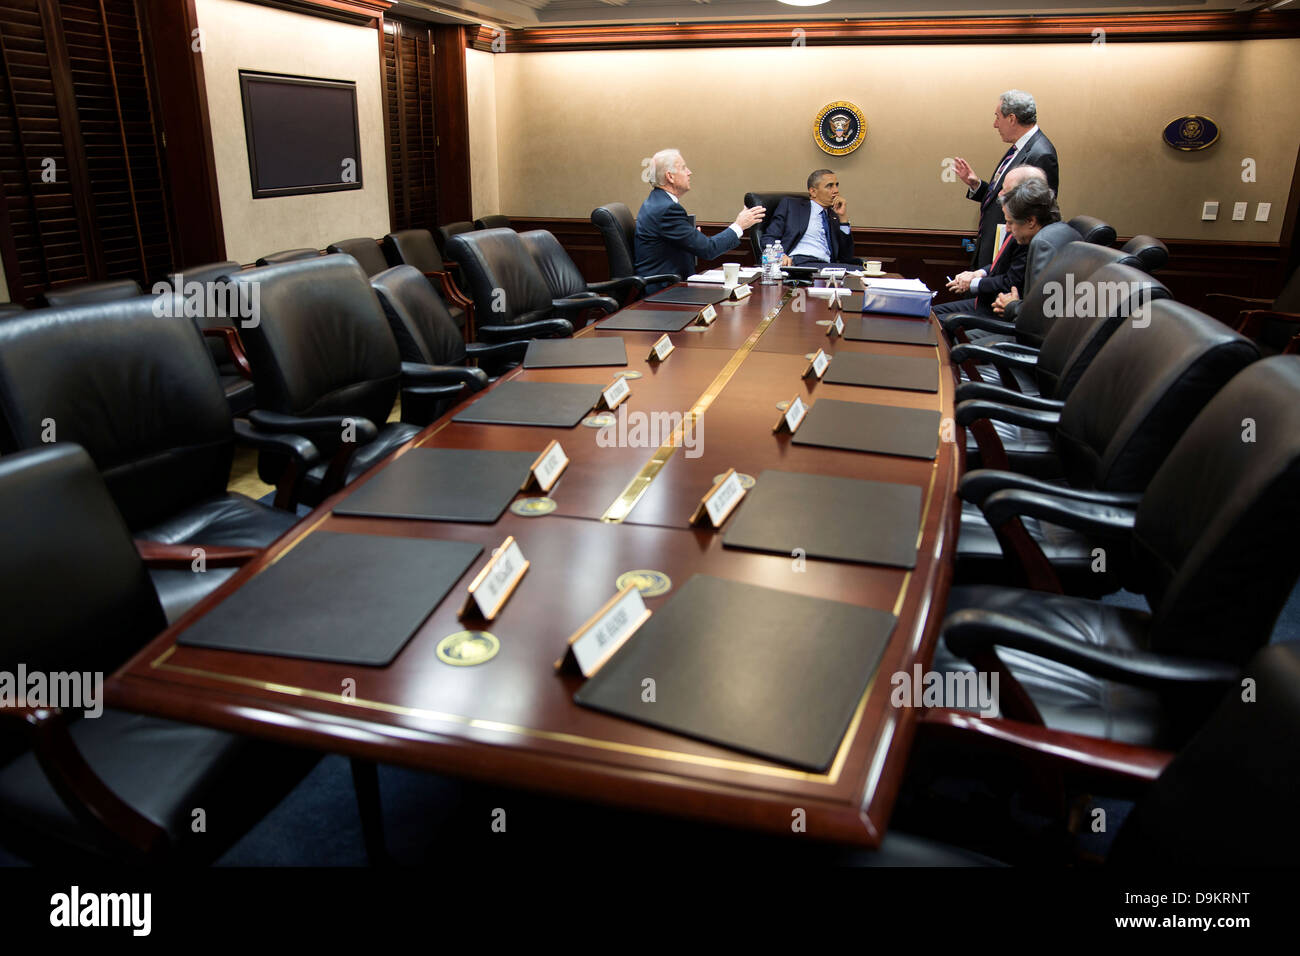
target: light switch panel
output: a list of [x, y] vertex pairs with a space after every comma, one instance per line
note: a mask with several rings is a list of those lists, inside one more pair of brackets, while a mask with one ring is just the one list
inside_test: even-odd
[[1245, 221], [1248, 206], [1248, 202], [1235, 202], [1232, 217], [1232, 221]]
[[1271, 212], [1271, 203], [1265, 202], [1260, 202], [1257, 206], [1257, 210], [1255, 220], [1257, 222], [1267, 222]]
[[1201, 219], [1207, 221], [1212, 221], [1217, 220], [1219, 205], [1218, 201], [1208, 201], [1204, 203]]

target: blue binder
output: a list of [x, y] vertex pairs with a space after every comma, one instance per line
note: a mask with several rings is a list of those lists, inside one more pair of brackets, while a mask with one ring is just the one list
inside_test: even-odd
[[931, 309], [932, 295], [929, 291], [884, 291], [867, 289], [863, 294], [863, 313], [895, 314], [928, 319]]

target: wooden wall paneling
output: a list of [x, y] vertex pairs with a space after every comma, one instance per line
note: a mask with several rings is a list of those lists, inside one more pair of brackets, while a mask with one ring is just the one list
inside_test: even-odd
[[435, 25], [431, 31], [434, 43], [433, 72], [433, 95], [437, 108], [434, 115], [437, 153], [436, 181], [437, 185], [437, 208], [440, 223], [473, 220], [469, 151], [468, 100], [465, 58], [468, 28], [457, 25]]

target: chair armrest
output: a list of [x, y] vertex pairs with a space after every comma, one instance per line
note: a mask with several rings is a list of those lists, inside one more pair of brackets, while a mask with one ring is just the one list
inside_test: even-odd
[[943, 638], [952, 652], [968, 660], [980, 652], [998, 647], [1008, 647], [1076, 668], [1096, 676], [1150, 689], [1197, 688], [1216, 688], [1236, 680], [1240, 674], [1240, 667], [1228, 662], [1177, 656], [1090, 644], [1063, 636], [1012, 615], [978, 609], [964, 609], [949, 616], [942, 625]]
[[211, 546], [189, 542], [171, 544], [135, 538], [135, 546], [145, 564], [153, 568], [191, 568], [195, 559], [194, 550], [201, 549], [206, 567], [238, 567], [262, 553], [262, 549], [257, 548], [222, 546]]
[[356, 441], [350, 444], [366, 444], [378, 436], [378, 427], [368, 419], [361, 416], [330, 415], [322, 416], [299, 416], [262, 409], [252, 409], [247, 417], [258, 432], [287, 433], [306, 437], [319, 448], [332, 449], [342, 443], [342, 432], [350, 422], [355, 430]]
[[960, 382], [955, 393], [955, 401], [959, 403], [968, 400], [983, 399], [1000, 403], [1014, 405], [1022, 408], [1046, 411], [1061, 411], [1064, 407], [1064, 402], [1039, 396], [1031, 396], [983, 381]]
[[938, 316], [940, 324], [946, 333], [952, 336], [959, 330], [976, 329], [999, 333], [1014, 334], [1016, 330], [1014, 323], [968, 313], [954, 313], [946, 315]]
[[1009, 352], [1031, 356], [1037, 358], [1041, 352], [1040, 348], [1017, 342], [1004, 340], [996, 342], [996, 344], [988, 347], [996, 348], [1000, 351]]
[[1136, 509], [1142, 498], [1141, 493], [1124, 493], [1075, 488], [1067, 485], [1057, 485], [1047, 481], [1012, 471], [982, 468], [969, 471], [960, 480], [958, 491], [962, 499], [978, 506], [991, 495], [1001, 490], [1019, 490], [1054, 495], [1059, 498], [1132, 509]]
[[219, 338], [224, 340], [229, 354], [233, 363], [239, 370], [242, 377], [251, 381], [252, 377], [251, 367], [235, 328], [228, 326], [208, 327], [200, 329], [205, 337]]
[[963, 343], [952, 347], [951, 356], [952, 363], [958, 364], [968, 361], [972, 361], [978, 364], [991, 364], [1001, 368], [1031, 370], [1037, 366], [1037, 356], [1005, 352], [997, 348], [967, 343]]
[[683, 281], [683, 277], [676, 274], [658, 274], [650, 276], [642, 276], [638, 277], [644, 286], [662, 283], [678, 284]]
[[85, 759], [69, 732], [70, 719], [61, 709], [24, 707], [20, 708], [0, 708], [0, 717], [21, 720], [32, 742], [33, 753], [55, 792], [70, 812], [87, 830], [110, 848], [129, 857], [146, 858], [163, 856], [168, 846], [168, 837], [163, 829], [141, 814], [106, 785]]
[[1236, 330], [1248, 338], [1255, 338], [1259, 333], [1261, 325], [1266, 322], [1282, 322], [1300, 326], [1300, 314], [1258, 309], [1241, 312]]
[[454, 282], [449, 272], [445, 271], [436, 271], [423, 273], [440, 291], [445, 298], [453, 304], [468, 308], [473, 308], [473, 302], [461, 292]]
[[597, 308], [601, 310], [607, 315], [618, 311], [621, 307], [617, 301], [607, 296], [601, 296], [590, 293], [552, 300], [552, 308], [557, 311], [566, 312], [575, 312], [590, 308]]
[[411, 390], [410, 386], [441, 386], [448, 385], [463, 386], [474, 392], [482, 390], [488, 383], [488, 377], [481, 369], [464, 366], [438, 366], [401, 362], [403, 390]]
[[494, 365], [509, 362], [522, 362], [527, 352], [528, 341], [524, 339], [493, 344], [479, 342], [469, 343], [466, 347], [466, 358], [474, 360], [481, 368], [485, 362]]
[[571, 322], [562, 318], [554, 318], [508, 326], [480, 326], [477, 331], [480, 338], [489, 343], [496, 343], [533, 338], [567, 337], [573, 334], [574, 328]]
[[309, 468], [321, 460], [321, 454], [318, 448], [308, 439], [299, 434], [275, 432], [256, 428], [248, 420], [235, 418], [233, 424], [237, 440], [243, 443], [260, 450], [282, 453], [299, 462], [302, 467]]
[[1018, 762], [1066, 773], [1103, 785], [1144, 788], [1157, 778], [1175, 755], [1166, 751], [1075, 734], [1004, 718], [983, 718], [965, 711], [946, 708], [927, 708], [922, 714], [919, 733], [959, 741], [963, 750], [969, 751], [977, 747], [1015, 757]]
[[622, 298], [629, 301], [643, 292], [646, 284], [641, 278], [634, 276], [628, 276], [620, 278], [596, 282], [587, 283], [587, 290], [596, 294]]
[[958, 425], [966, 426], [979, 419], [989, 419], [1052, 432], [1059, 423], [1061, 413], [1055, 410], [1022, 408], [979, 399], [974, 399], [958, 403], [955, 410], [955, 420]]
[[1031, 490], [1006, 489], [990, 493], [979, 505], [990, 525], [996, 530], [1015, 517], [1033, 517], [1098, 537], [1126, 540], [1130, 537], [1136, 523], [1136, 506], [1129, 506], [1109, 501], [1093, 501], [1063, 497]]

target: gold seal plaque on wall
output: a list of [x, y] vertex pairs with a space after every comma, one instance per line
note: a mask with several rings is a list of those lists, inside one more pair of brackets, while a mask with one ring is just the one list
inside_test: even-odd
[[1170, 121], [1162, 132], [1162, 138], [1166, 144], [1181, 151], [1198, 151], [1209, 147], [1219, 140], [1220, 132], [1218, 125], [1210, 118], [1197, 114], [1189, 114]]
[[822, 108], [813, 122], [813, 139], [822, 150], [833, 155], [845, 155], [857, 149], [865, 139], [867, 124], [861, 110], [853, 103], [846, 101], [835, 101]]
[[483, 663], [495, 657], [500, 648], [499, 640], [494, 634], [484, 631], [460, 631], [444, 637], [436, 647], [436, 654], [442, 662], [455, 666], [471, 666]]

